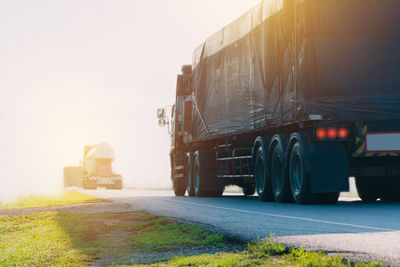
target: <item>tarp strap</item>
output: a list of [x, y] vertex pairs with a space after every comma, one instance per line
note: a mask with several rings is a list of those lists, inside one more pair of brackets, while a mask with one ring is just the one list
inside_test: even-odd
[[196, 110], [198, 113], [201, 121], [207, 132], [208, 135], [210, 132], [207, 126], [199, 109], [198, 106], [195, 95], [194, 94], [193, 92], [192, 94], [192, 98], [193, 98]]

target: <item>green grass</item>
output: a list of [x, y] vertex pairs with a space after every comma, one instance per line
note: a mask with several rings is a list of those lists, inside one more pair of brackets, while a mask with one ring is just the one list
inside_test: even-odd
[[58, 266], [82, 266], [89, 265], [95, 261], [103, 259], [102, 265], [115, 264], [132, 264], [137, 256], [131, 254], [153, 254], [160, 251], [160, 256], [152, 257], [146, 262], [157, 262], [161, 260], [170, 259], [173, 255], [166, 257], [161, 253], [171, 250], [191, 246], [224, 246], [222, 235], [208, 233], [196, 225], [185, 225], [166, 218], [152, 216], [141, 212], [137, 213], [121, 213], [88, 215], [72, 213], [64, 213], [53, 212], [31, 215], [9, 216], [0, 216], [0, 266]]
[[0, 266], [48, 266], [55, 265], [72, 266], [85, 265], [89, 263], [91, 259], [89, 254], [75, 246], [73, 238], [69, 236], [68, 231], [73, 228], [77, 232], [81, 231], [82, 224], [73, 217], [68, 219], [71, 222], [67, 225], [70, 229], [63, 228], [57, 221], [58, 217], [57, 213], [43, 213], [35, 215], [28, 215], [11, 217], [7, 216], [0, 216]]
[[180, 224], [168, 218], [152, 216], [143, 212], [136, 212], [89, 215], [85, 214], [52, 212], [31, 215], [9, 216], [0, 216], [0, 266], [50, 266], [129, 265], [140, 263], [152, 264], [153, 266], [311, 266], [383, 266], [378, 263], [365, 264], [361, 263], [348, 263], [338, 256], [330, 256], [321, 252], [308, 252], [301, 249], [288, 248], [282, 245], [274, 243], [272, 239], [262, 240], [249, 244], [243, 251], [233, 252], [223, 252], [212, 254], [205, 254], [194, 256], [176, 256], [178, 251], [189, 253], [184, 249], [192, 248], [194, 252], [214, 250], [230, 244], [219, 234], [209, 233], [197, 225]]
[[84, 194], [77, 192], [64, 190], [60, 194], [52, 196], [47, 196], [33, 195], [23, 196], [16, 200], [12, 202], [8, 203], [0, 203], [0, 210], [9, 209], [34, 208], [38, 207], [57, 206], [75, 204], [101, 202], [102, 200], [96, 198], [90, 197]]
[[156, 217], [142, 223], [132, 225], [130, 230], [134, 233], [131, 237], [132, 245], [137, 251], [144, 252], [153, 252], [155, 251], [160, 252], [184, 247], [203, 246], [209, 246], [224, 247], [224, 239], [222, 235], [218, 234], [211, 234], [207, 232], [198, 225], [178, 224], [170, 219], [162, 217], [158, 218]]
[[383, 263], [361, 263], [363, 262], [353, 263], [344, 261], [342, 257], [336, 256], [329, 256], [322, 252], [308, 252], [301, 249], [287, 248], [279, 244], [275, 243], [271, 239], [264, 241], [258, 241], [252, 244], [249, 244], [247, 250], [241, 252], [231, 253], [203, 254], [204, 255], [185, 257], [186, 256], [176, 257], [167, 264], [170, 266], [298, 266], [317, 267], [324, 266], [328, 267], [339, 266], [353, 266], [357, 267], [368, 266], [383, 266]]

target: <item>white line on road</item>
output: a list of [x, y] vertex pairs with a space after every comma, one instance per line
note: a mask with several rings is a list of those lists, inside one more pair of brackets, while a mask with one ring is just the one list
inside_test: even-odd
[[194, 203], [185, 201], [183, 201], [168, 199], [163, 198], [163, 200], [190, 205], [194, 205], [198, 206], [225, 210], [230, 211], [241, 212], [251, 214], [267, 216], [274, 217], [289, 219], [304, 221], [319, 223], [326, 224], [344, 226], [362, 229], [367, 230], [383, 231], [388, 232], [394, 232], [399, 230], [397, 230], [384, 228], [367, 226], [352, 224], [338, 222], [322, 220], [313, 219], [293, 216], [280, 215], [276, 214], [259, 212], [232, 208], [229, 208], [218, 206], [203, 204]]

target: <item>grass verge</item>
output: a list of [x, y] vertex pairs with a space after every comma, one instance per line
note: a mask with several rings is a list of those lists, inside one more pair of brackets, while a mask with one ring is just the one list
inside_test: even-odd
[[87, 196], [87, 195], [77, 192], [64, 190], [60, 194], [52, 196], [47, 196], [33, 195], [23, 196], [12, 202], [8, 203], [0, 203], [0, 210], [12, 209], [33, 208], [52, 206], [58, 206], [76, 204], [103, 202], [100, 199]]
[[242, 249], [236, 249], [219, 234], [209, 233], [197, 225], [181, 224], [167, 218], [154, 216], [141, 212], [130, 212], [107, 214], [96, 214], [92, 215], [73, 213], [48, 212], [31, 215], [7, 216], [0, 216], [0, 266], [79, 266], [96, 265], [107, 266], [143, 264], [155, 266], [284, 266], [382, 266], [377, 263], [366, 264], [362, 263], [352, 264], [344, 261], [341, 257], [331, 256], [318, 252], [308, 252], [284, 247], [269, 240], [255, 242]]
[[8, 216], [0, 216], [0, 266], [45, 266], [64, 265], [69, 266], [102, 265], [118, 264], [123, 265], [132, 264], [136, 262], [143, 263], [155, 263], [175, 256], [177, 249], [195, 246], [203, 246], [220, 247], [224, 245], [223, 237], [218, 234], [210, 234], [196, 225], [190, 225], [180, 224], [172, 220], [148, 215], [141, 212], [87, 215], [74, 213], [47, 212], [32, 215]]
[[197, 256], [183, 257], [175, 257], [167, 264], [170, 266], [306, 266], [310, 267], [329, 266], [347, 266], [351, 267], [376, 266], [383, 266], [383, 263], [367, 263], [359, 262], [355, 263], [344, 260], [341, 256], [330, 256], [322, 252], [309, 252], [302, 249], [287, 248], [270, 240], [266, 240], [249, 244], [247, 249], [243, 251], [234, 253], [226, 253], [206, 254]]

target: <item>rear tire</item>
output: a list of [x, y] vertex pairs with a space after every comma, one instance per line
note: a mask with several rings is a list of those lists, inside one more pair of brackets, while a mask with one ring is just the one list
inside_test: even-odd
[[311, 186], [310, 175], [306, 171], [305, 161], [303, 149], [303, 145], [301, 141], [297, 140], [291, 150], [289, 162], [289, 176], [291, 189], [294, 201], [298, 204], [311, 204], [314, 202], [313, 195], [311, 192]]
[[[271, 170], [270, 175], [272, 186], [272, 190], [275, 201], [281, 203], [286, 203], [293, 202], [291, 192], [290, 186], [290, 182], [287, 176], [284, 168], [285, 162], [285, 155], [283, 145], [280, 141], [273, 146], [271, 146], [272, 150], [271, 158], [270, 163], [270, 168]], [[273, 139], [272, 143], [281, 138], [278, 137], [279, 139]]]
[[273, 201], [272, 187], [270, 178], [268, 175], [267, 168], [268, 168], [266, 154], [262, 146], [260, 146], [256, 154], [254, 168], [254, 172], [256, 183], [256, 188], [259, 200], [263, 202], [272, 201]]
[[374, 202], [379, 198], [380, 192], [379, 179], [376, 177], [356, 177], [355, 180], [357, 191], [359, 196], [363, 202], [370, 203]]

